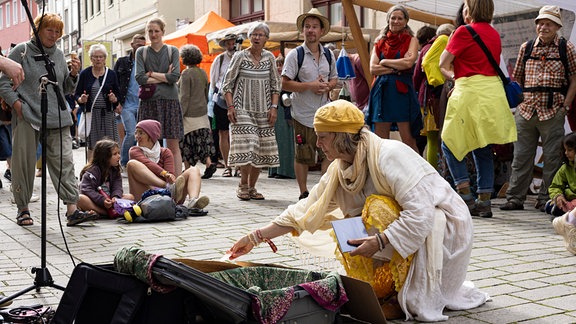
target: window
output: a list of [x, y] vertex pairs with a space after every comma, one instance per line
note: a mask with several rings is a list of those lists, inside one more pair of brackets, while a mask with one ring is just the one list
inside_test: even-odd
[[9, 27], [11, 19], [10, 18], [11, 14], [11, 10], [10, 3], [6, 3], [6, 21], [6, 26]]
[[84, 1], [84, 19], [87, 20], [89, 16], [88, 0], [84, 0], [83, 3]]
[[93, 3], [94, 1], [96, 5], [96, 9], [95, 13], [98, 14], [101, 12], [100, 1], [101, 0], [93, 0]]
[[108, 6], [113, 6], [114, 4], [114, 0], [108, 0]]
[[3, 16], [4, 18], [3, 14], [4, 15], [3, 9], [4, 9], [1, 5], [0, 7], [0, 29], [3, 29], [4, 27], [4, 21]]
[[65, 34], [69, 34], [72, 28], [72, 24], [70, 21], [69, 9], [64, 9], [64, 15], [63, 20], [65, 29]]
[[13, 23], [15, 26], [18, 22], [18, 4], [17, 0], [13, 0]]
[[20, 6], [21, 20], [21, 22], [26, 22], [27, 18], [27, 14], [25, 9], [22, 4], [21, 2]]
[[264, 0], [230, 0], [230, 21], [235, 24], [239, 24], [252, 21], [264, 20]]
[[[348, 26], [348, 23], [345, 18], [342, 5], [341, 0], [313, 0], [312, 5], [320, 11], [324, 15], [329, 19], [331, 25], [344, 26]], [[364, 25], [364, 9], [359, 6], [353, 5], [360, 25], [362, 28]]]

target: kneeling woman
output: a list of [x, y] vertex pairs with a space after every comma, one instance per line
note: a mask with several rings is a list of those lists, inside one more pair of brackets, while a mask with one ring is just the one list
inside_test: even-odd
[[190, 199], [188, 205], [189, 208], [203, 208], [209, 203], [209, 199], [205, 196], [199, 197], [201, 185], [201, 177], [199, 169], [195, 167], [190, 167], [177, 177], [175, 175], [174, 161], [172, 153], [168, 148], [161, 147], [158, 141], [161, 135], [161, 125], [157, 120], [141, 120], [136, 126], [135, 137], [138, 144], [129, 150], [129, 160], [127, 164], [127, 172], [130, 192], [136, 200], [140, 200], [143, 193], [149, 189], [162, 188], [166, 188], [170, 190], [172, 197], [177, 204], [183, 204], [188, 195]]
[[[247, 253], [258, 243], [289, 233], [299, 236], [305, 231], [313, 233], [310, 243], [318, 242], [316, 235], [321, 235], [331, 228], [331, 221], [338, 219], [338, 209], [347, 217], [363, 214], [362, 222], [373, 236], [349, 240], [350, 245], [359, 246], [349, 253], [336, 253], [344, 262], [348, 275], [370, 281], [379, 297], [388, 301], [382, 308], [388, 316], [394, 310], [402, 310], [397, 316], [424, 321], [439, 321], [449, 319], [443, 313], [444, 307], [455, 310], [468, 309], [481, 305], [489, 298], [486, 294], [464, 284], [473, 241], [473, 228], [472, 219], [466, 204], [433, 167], [407, 145], [395, 140], [382, 139], [364, 128], [364, 116], [357, 107], [345, 100], [338, 100], [319, 108], [314, 117], [314, 127], [318, 137], [317, 144], [332, 162], [318, 184], [311, 190], [308, 198], [288, 207], [284, 212], [269, 224], [239, 239], [229, 251], [231, 260]], [[392, 256], [387, 263], [376, 259], [375, 253], [388, 245], [393, 248]], [[389, 314], [386, 310], [394, 307]]]

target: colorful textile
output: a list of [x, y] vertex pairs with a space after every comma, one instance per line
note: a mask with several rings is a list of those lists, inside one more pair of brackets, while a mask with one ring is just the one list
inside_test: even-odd
[[175, 287], [161, 284], [161, 283], [155, 280], [152, 274], [152, 268], [157, 260], [162, 255], [154, 254], [150, 254], [136, 247], [123, 247], [115, 254], [114, 263], [115, 269], [119, 272], [132, 275], [151, 286], [149, 287], [160, 293], [167, 293], [175, 289]]
[[253, 314], [259, 323], [276, 323], [286, 315], [292, 304], [296, 287], [300, 287], [306, 290], [310, 295], [321, 307], [333, 311], [338, 310], [348, 299], [339, 275], [335, 272], [331, 273], [267, 267], [246, 267], [210, 273], [208, 274], [235, 287], [244, 289], [253, 294], [252, 305]]

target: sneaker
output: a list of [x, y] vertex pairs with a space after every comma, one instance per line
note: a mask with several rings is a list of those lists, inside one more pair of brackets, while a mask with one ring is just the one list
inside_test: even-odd
[[478, 200], [476, 200], [474, 209], [471, 210], [471, 215], [474, 216], [479, 216], [483, 218], [490, 218], [494, 215], [493, 214], [491, 210], [491, 201], [489, 200], [484, 201]]
[[206, 207], [209, 203], [210, 201], [208, 197], [206, 196], [200, 196], [202, 197], [191, 199], [189, 202], [187, 206], [187, 208], [192, 209], [202, 209]]
[[74, 139], [72, 141], [72, 149], [78, 149], [79, 147], [79, 146], [78, 142]]
[[81, 211], [77, 209], [78, 210], [75, 210], [73, 214], [65, 216], [67, 217], [67, 226], [74, 226], [84, 222], [98, 219], [101, 216], [96, 213], [92, 213]]
[[11, 181], [11, 171], [10, 169], [6, 169], [5, 173], [4, 174], [4, 178], [8, 180], [9, 181]]
[[524, 208], [523, 203], [517, 202], [510, 200], [511, 201], [507, 201], [504, 205], [500, 206], [500, 209], [503, 210], [523, 210]]
[[576, 228], [574, 225], [567, 222], [567, 218], [569, 213], [567, 213], [562, 216], [556, 217], [552, 222], [557, 234], [563, 236], [566, 249], [571, 253], [576, 255]]
[[183, 176], [181, 175], [176, 178], [176, 182], [172, 184], [168, 184], [166, 189], [168, 189], [172, 198], [176, 203], [177, 204], [182, 204], [184, 201], [187, 194], [186, 190], [185, 189], [186, 182]]
[[543, 200], [539, 200], [536, 202], [534, 207], [542, 212], [545, 212], [545, 207], [546, 201]]

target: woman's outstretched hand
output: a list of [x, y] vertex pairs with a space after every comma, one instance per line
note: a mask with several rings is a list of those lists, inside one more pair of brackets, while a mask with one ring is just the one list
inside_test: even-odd
[[252, 250], [254, 246], [250, 241], [249, 237], [248, 236], [244, 236], [238, 240], [227, 252], [230, 256], [229, 259], [232, 260], [237, 258], [245, 254], [246, 254]]

